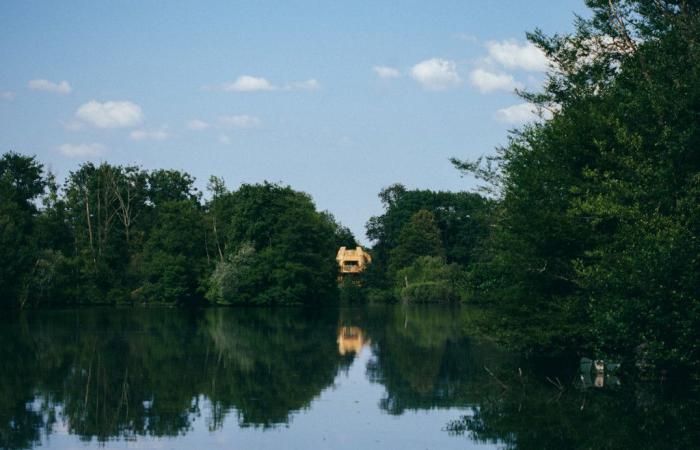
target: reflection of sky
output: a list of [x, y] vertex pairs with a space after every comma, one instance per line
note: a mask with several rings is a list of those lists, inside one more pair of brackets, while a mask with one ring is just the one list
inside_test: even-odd
[[[366, 375], [366, 367], [373, 354], [365, 350], [357, 356], [347, 372], [340, 372], [332, 386], [324, 390], [319, 397], [312, 401], [308, 409], [292, 414], [288, 425], [266, 430], [254, 427], [242, 428], [238, 426], [236, 414], [228, 414], [221, 429], [211, 432], [207, 428], [209, 406], [205, 403], [203, 414], [193, 420], [192, 429], [182, 436], [171, 438], [138, 437], [134, 440], [112, 440], [103, 444], [104, 449], [185, 449], [189, 450], [217, 448], [236, 449], [387, 449], [440, 449], [497, 448], [493, 445], [477, 444], [469, 441], [466, 436], [451, 436], [444, 430], [445, 424], [462, 416], [469, 411], [462, 408], [433, 409], [426, 411], [408, 411], [398, 416], [389, 415], [379, 409], [379, 401], [385, 394], [384, 386], [369, 382]], [[96, 441], [82, 443], [77, 436], [65, 434], [65, 425], [59, 423], [56, 429], [64, 432], [51, 435], [41, 448], [58, 449], [79, 449], [97, 446]]]

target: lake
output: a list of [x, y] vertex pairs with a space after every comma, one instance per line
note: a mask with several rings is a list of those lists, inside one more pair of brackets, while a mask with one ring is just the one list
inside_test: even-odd
[[93, 308], [2, 313], [0, 337], [0, 447], [64, 449], [98, 448], [231, 449], [552, 449], [699, 448], [700, 402], [681, 386], [627, 380], [624, 376], [582, 377], [577, 361], [532, 361], [526, 362], [469, 331], [469, 309], [432, 306], [385, 306], [316, 309], [274, 308], [215, 308], [202, 310]]

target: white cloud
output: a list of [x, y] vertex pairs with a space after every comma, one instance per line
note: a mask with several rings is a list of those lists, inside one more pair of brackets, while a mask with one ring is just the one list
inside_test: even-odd
[[233, 82], [225, 83], [222, 87], [224, 91], [246, 92], [257, 91], [268, 91], [278, 89], [265, 78], [246, 75], [241, 75]]
[[453, 61], [435, 58], [420, 62], [411, 68], [411, 76], [417, 81], [422, 84], [425, 89], [432, 90], [444, 90], [454, 86], [458, 85], [461, 81], [456, 69], [456, 63]]
[[10, 91], [0, 91], [0, 100], [6, 101], [10, 101], [14, 100], [15, 96], [15, 93]]
[[107, 149], [103, 145], [98, 143], [80, 144], [67, 144], [69, 143], [58, 146], [58, 151], [65, 156], [73, 158], [78, 157], [94, 157], [103, 155]]
[[194, 120], [191, 120], [186, 123], [186, 127], [188, 130], [199, 131], [207, 129], [210, 127], [210, 124], [201, 120], [197, 119], [192, 119]]
[[372, 69], [378, 77], [386, 79], [400, 77], [400, 72], [396, 69], [391, 67], [385, 66], [376, 66]]
[[69, 119], [71, 120], [63, 121], [59, 121], [59, 122], [63, 127], [65, 130], [70, 131], [79, 131], [85, 128], [85, 124], [82, 122], [78, 120], [74, 119]]
[[293, 82], [285, 86], [285, 90], [303, 90], [312, 91], [320, 89], [320, 83], [315, 79], [308, 79], [308, 80], [296, 82]]
[[218, 138], [219, 143], [226, 145], [230, 145], [232, 141], [231, 141], [230, 137], [224, 134], [220, 134]]
[[234, 115], [230, 116], [223, 116], [219, 117], [218, 121], [221, 126], [229, 128], [252, 128], [257, 127], [261, 124], [261, 120], [255, 116], [245, 115]]
[[519, 45], [515, 40], [505, 40], [503, 41], [489, 41], [486, 45], [490, 58], [494, 61], [509, 69], [521, 69], [529, 71], [537, 71], [544, 72], [548, 70], [549, 66], [549, 61], [543, 52], [533, 44], [528, 42], [523, 45]]
[[523, 88], [522, 84], [515, 80], [512, 75], [501, 73], [496, 73], [483, 69], [477, 69], [471, 72], [470, 77], [471, 83], [479, 89], [482, 93], [486, 93], [501, 90], [511, 91], [517, 88]]
[[[537, 106], [531, 103], [522, 103], [498, 110], [496, 114], [497, 119], [502, 122], [512, 124], [521, 124], [540, 119]], [[545, 119], [551, 118], [551, 113], [545, 110], [543, 117]]]
[[222, 84], [218, 86], [213, 86], [207, 85], [202, 87], [203, 91], [221, 90], [227, 92], [244, 92], [267, 91], [285, 91], [302, 90], [311, 91], [320, 89], [320, 84], [317, 80], [312, 78], [302, 81], [296, 81], [281, 85], [275, 85], [263, 77], [258, 77], [247, 75], [243, 75], [238, 77], [235, 81]]
[[147, 140], [152, 140], [161, 141], [166, 139], [170, 136], [167, 132], [165, 128], [163, 128], [156, 130], [149, 130], [141, 129], [132, 131], [129, 135], [130, 139], [138, 141]]
[[80, 106], [75, 114], [77, 118], [94, 126], [100, 128], [112, 128], [131, 127], [140, 124], [143, 120], [143, 114], [140, 106], [128, 101], [115, 101], [99, 102], [94, 100]]
[[32, 90], [36, 90], [56, 93], [61, 94], [68, 94], [72, 91], [72, 87], [70, 85], [67, 81], [63, 81], [56, 83], [48, 80], [42, 79], [35, 79], [28, 82], [28, 88]]

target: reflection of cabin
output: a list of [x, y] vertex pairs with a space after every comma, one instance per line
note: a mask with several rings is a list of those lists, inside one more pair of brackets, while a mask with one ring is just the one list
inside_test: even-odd
[[351, 353], [359, 354], [364, 345], [369, 343], [370, 341], [365, 338], [364, 333], [361, 328], [353, 326], [345, 326], [339, 328], [337, 341], [339, 354], [344, 355]]
[[339, 265], [340, 274], [353, 274], [362, 272], [372, 260], [370, 254], [363, 250], [364, 249], [360, 246], [353, 250], [347, 248], [343, 246], [338, 251], [336, 258]]

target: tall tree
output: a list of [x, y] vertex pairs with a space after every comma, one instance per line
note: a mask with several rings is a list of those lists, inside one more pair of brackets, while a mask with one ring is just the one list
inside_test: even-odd
[[[237, 191], [220, 196], [219, 200], [229, 205], [226, 229], [226, 239], [224, 259], [211, 279], [210, 299], [217, 302], [236, 303], [312, 304], [332, 302], [337, 296], [336, 277], [337, 268], [334, 258], [336, 251], [335, 226], [326, 215], [319, 213], [308, 195], [279, 185], [265, 183], [254, 185], [244, 185]], [[236, 279], [234, 290], [222, 290], [219, 282]]]
[[0, 304], [7, 306], [18, 306], [23, 286], [36, 259], [36, 247], [32, 237], [37, 215], [36, 200], [43, 193], [45, 186], [43, 175], [43, 166], [33, 157], [22, 156], [16, 153], [5, 153], [0, 160]]
[[422, 256], [426, 256], [445, 257], [445, 251], [441, 237], [440, 232], [433, 214], [426, 210], [420, 210], [412, 216], [399, 235], [398, 244], [391, 252], [389, 266], [393, 272], [409, 266], [418, 258]]
[[700, 334], [700, 227], [699, 175], [700, 113], [700, 6], [694, 1], [588, 0], [593, 13], [589, 20], [578, 19], [576, 33], [548, 38], [538, 31], [528, 36], [553, 62], [544, 92], [524, 96], [544, 110], [554, 111], [552, 120], [522, 128], [492, 161], [497, 164], [495, 173], [463, 162], [456, 165], [500, 182], [501, 202], [481, 264], [473, 271], [483, 297], [491, 303], [509, 330], [509, 341], [531, 348], [560, 349], [576, 347], [626, 355], [651, 364], [700, 368], [700, 349], [692, 336]]

